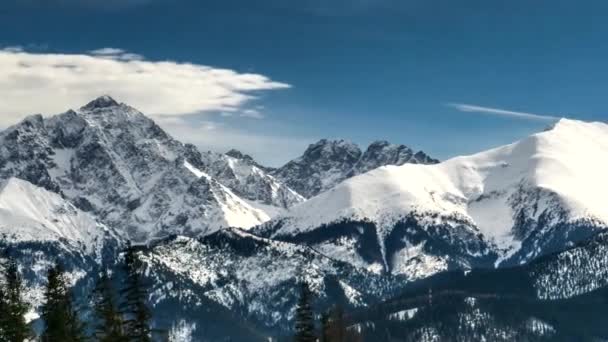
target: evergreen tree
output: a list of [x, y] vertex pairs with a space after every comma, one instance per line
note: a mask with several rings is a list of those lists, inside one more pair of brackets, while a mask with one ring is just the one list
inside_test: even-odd
[[331, 330], [332, 328], [330, 320], [330, 315], [328, 312], [324, 312], [321, 316], [321, 342], [330, 342], [331, 340]]
[[4, 284], [3, 282], [0, 282], [0, 342], [5, 342], [9, 341], [7, 336], [6, 335], [5, 329], [7, 318], [6, 300]]
[[97, 281], [93, 294], [93, 307], [97, 322], [95, 329], [95, 339], [101, 342], [118, 342], [126, 340], [122, 330], [122, 322], [120, 314], [118, 310], [110, 277], [106, 269], [104, 269]]
[[337, 305], [331, 310], [330, 320], [331, 324], [330, 335], [330, 340], [333, 342], [346, 342], [347, 333], [346, 329], [346, 325], [344, 321], [344, 312], [341, 306]]
[[141, 277], [139, 271], [141, 267], [141, 263], [136, 254], [135, 248], [129, 243], [125, 252], [124, 269], [126, 277], [125, 287], [121, 292], [124, 298], [124, 301], [121, 306], [121, 311], [123, 315], [124, 332], [127, 337], [128, 341], [139, 342], [147, 342], [151, 341], [151, 332], [150, 325], [151, 313], [146, 303], [147, 299], [147, 292], [145, 288]]
[[8, 341], [23, 341], [30, 336], [30, 330], [25, 320], [24, 316], [28, 310], [28, 305], [24, 302], [22, 294], [23, 290], [23, 282], [16, 263], [12, 258], [8, 257], [8, 260], [2, 272], [3, 275], [4, 285], [1, 290], [0, 299], [0, 325], [1, 336]]
[[45, 323], [45, 329], [41, 337], [41, 341], [46, 342], [54, 342], [58, 341], [67, 342], [77, 342], [84, 341], [83, 324], [79, 321], [78, 316], [73, 307], [72, 298], [72, 294], [68, 287], [64, 274], [63, 267], [58, 263], [49, 269], [47, 277], [47, 286], [45, 292], [45, 302], [42, 308], [42, 317]]
[[340, 305], [335, 305], [329, 312], [322, 315], [322, 342], [357, 342], [363, 340], [361, 333], [357, 331], [354, 327], [349, 328], [346, 322], [344, 311]]
[[296, 333], [295, 338], [295, 342], [312, 342], [317, 341], [313, 330], [315, 330], [313, 313], [311, 304], [312, 298], [312, 294], [307, 283], [303, 282], [301, 285], [301, 291], [299, 300], [296, 307], [295, 328]]

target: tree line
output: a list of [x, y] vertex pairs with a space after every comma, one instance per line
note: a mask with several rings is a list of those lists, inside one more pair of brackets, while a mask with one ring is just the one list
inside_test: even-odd
[[358, 330], [353, 326], [348, 326], [345, 318], [344, 311], [340, 305], [336, 305], [330, 309], [321, 313], [319, 329], [317, 326], [313, 308], [313, 295], [307, 282], [302, 282], [300, 286], [300, 296], [296, 307], [295, 318], [295, 333], [294, 340], [297, 342], [356, 342], [363, 341], [363, 338]]
[[40, 342], [81, 342], [88, 341], [111, 342], [148, 342], [152, 341], [150, 324], [151, 312], [147, 305], [147, 290], [140, 273], [141, 263], [138, 258], [134, 247], [129, 244], [125, 250], [122, 270], [125, 276], [121, 289], [114, 289], [112, 278], [107, 269], [103, 269], [98, 277], [89, 302], [93, 316], [90, 327], [81, 321], [79, 313], [74, 302], [74, 297], [63, 266], [57, 261], [47, 272], [47, 281], [44, 293], [44, 301], [40, 311], [44, 329], [37, 337], [26, 321], [25, 316], [30, 309], [23, 297], [25, 289], [23, 280], [15, 260], [7, 255], [1, 268], [0, 287], [0, 342], [22, 342], [26, 340], [39, 338]]

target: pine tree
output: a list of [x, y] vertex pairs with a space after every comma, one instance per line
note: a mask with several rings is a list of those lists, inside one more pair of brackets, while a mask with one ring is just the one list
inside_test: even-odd
[[331, 340], [331, 330], [332, 328], [330, 320], [330, 315], [328, 312], [324, 312], [321, 316], [321, 342], [330, 342]]
[[337, 305], [331, 310], [330, 320], [331, 324], [330, 337], [331, 342], [345, 342], [347, 335], [346, 329], [346, 325], [344, 321], [344, 311], [341, 306]]
[[5, 328], [7, 320], [8, 314], [7, 315], [8, 310], [6, 308], [6, 301], [5, 288], [4, 283], [0, 282], [0, 342], [5, 342], [9, 341], [7, 336], [6, 335]]
[[296, 332], [295, 339], [296, 342], [312, 342], [317, 341], [313, 330], [315, 330], [313, 313], [311, 305], [312, 298], [312, 294], [307, 283], [303, 282], [301, 285], [301, 291], [299, 300], [296, 307], [295, 328]]
[[0, 309], [2, 313], [0, 317], [0, 335], [8, 341], [23, 341], [30, 336], [30, 330], [25, 320], [24, 316], [28, 310], [28, 305], [24, 302], [22, 294], [23, 290], [23, 282], [16, 263], [12, 258], [8, 257], [8, 260], [3, 270], [4, 285], [1, 291], [0, 298]]
[[95, 327], [95, 339], [101, 342], [116, 342], [125, 341], [126, 339], [122, 331], [122, 322], [120, 314], [118, 311], [115, 295], [112, 285], [110, 276], [108, 274], [107, 270], [104, 269], [97, 281], [93, 294], [93, 308], [98, 323]]
[[68, 287], [63, 268], [59, 263], [49, 269], [47, 277], [47, 286], [45, 292], [45, 302], [42, 308], [42, 317], [45, 323], [45, 329], [41, 337], [41, 341], [46, 342], [54, 342], [58, 341], [67, 342], [77, 342], [84, 341], [83, 325], [78, 318], [77, 312], [73, 309], [72, 294]]
[[141, 267], [141, 263], [136, 254], [135, 248], [129, 243], [125, 252], [124, 269], [126, 277], [125, 286], [121, 293], [125, 299], [121, 306], [121, 311], [123, 315], [123, 319], [124, 331], [129, 341], [138, 342], [147, 342], [151, 341], [151, 334], [150, 324], [151, 314], [149, 309], [146, 304], [147, 298], [147, 292], [143, 284], [139, 271]]

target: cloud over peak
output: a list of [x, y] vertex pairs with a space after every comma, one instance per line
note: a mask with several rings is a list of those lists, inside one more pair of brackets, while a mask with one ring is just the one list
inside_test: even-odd
[[129, 104], [151, 115], [174, 116], [213, 111], [238, 112], [246, 111], [243, 107], [256, 97], [255, 92], [289, 88], [289, 84], [274, 81], [264, 75], [241, 72], [191, 63], [181, 63], [170, 61], [149, 61], [142, 56], [119, 49], [107, 47], [79, 54], [34, 53], [12, 47], [0, 50], [0, 92], [4, 95], [0, 105], [0, 126], [6, 126], [29, 114], [36, 113], [60, 113], [70, 107], [75, 108], [102, 94], [110, 94], [118, 100]]

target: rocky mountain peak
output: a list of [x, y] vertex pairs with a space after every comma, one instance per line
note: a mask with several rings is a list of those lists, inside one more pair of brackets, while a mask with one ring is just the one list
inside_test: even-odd
[[107, 95], [103, 95], [95, 99], [84, 106], [80, 109], [89, 111], [97, 109], [119, 106], [118, 102], [117, 102], [111, 97]]
[[429, 156], [424, 152], [423, 151], [419, 151], [414, 154], [415, 159], [418, 164], [436, 164], [440, 162], [438, 159], [435, 159]]
[[368, 146], [368, 150], [378, 149], [387, 146], [391, 145], [388, 141], [384, 140], [375, 140], [377, 141], [374, 141]]
[[381, 140], [372, 142], [364, 152], [354, 143], [342, 139], [336, 140], [322, 139], [307, 148], [301, 157], [291, 161], [284, 166], [274, 171], [275, 176], [307, 198], [312, 197], [334, 186], [344, 180], [355, 175], [363, 173], [384, 165], [400, 165], [407, 163], [427, 164], [438, 162], [422, 152], [415, 153], [408, 146], [392, 144], [387, 141]]
[[254, 159], [249, 155], [247, 154], [245, 154], [240, 151], [235, 149], [231, 149], [225, 153], [226, 155], [234, 158], [252, 163], [255, 163]]
[[415, 152], [408, 146], [399, 144], [392, 144], [383, 140], [379, 140], [371, 143], [364, 153], [357, 164], [349, 174], [349, 176], [352, 176], [366, 172], [385, 165], [401, 165], [406, 163], [419, 164], [434, 164], [438, 162], [438, 160], [432, 158], [425, 154], [423, 151]]
[[[248, 228], [270, 218], [266, 213], [253, 207], [233, 192], [242, 188], [218, 182], [199, 169], [204, 166], [201, 155], [193, 145], [187, 146], [174, 139], [153, 121], [137, 110], [125, 104], [119, 104], [108, 96], [101, 96], [76, 111], [69, 111], [52, 117], [32, 116], [0, 134], [0, 179], [15, 177], [60, 194], [77, 206], [95, 215], [105, 224], [127, 232], [132, 241], [139, 241], [179, 232], [205, 233], [229, 226]], [[246, 188], [256, 189], [258, 178], [246, 177], [242, 179]], [[281, 194], [273, 184], [267, 186], [268, 192]], [[191, 170], [186, 167], [187, 162], [194, 164]]]
[[307, 148], [303, 155], [304, 159], [336, 158], [340, 159], [344, 158], [345, 160], [353, 158], [359, 158], [362, 152], [358, 146], [352, 142], [341, 139], [337, 140], [321, 139]]
[[22, 124], [28, 125], [31, 126], [40, 126], [43, 122], [43, 116], [40, 114], [34, 114], [28, 116], [22, 120]]

